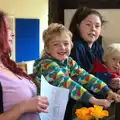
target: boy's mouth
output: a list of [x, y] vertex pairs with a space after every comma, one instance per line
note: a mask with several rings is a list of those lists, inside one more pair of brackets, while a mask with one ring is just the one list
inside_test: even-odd
[[61, 52], [57, 53], [60, 55], [64, 55], [68, 52]]
[[113, 65], [113, 69], [116, 71], [118, 71], [118, 67], [114, 67]]

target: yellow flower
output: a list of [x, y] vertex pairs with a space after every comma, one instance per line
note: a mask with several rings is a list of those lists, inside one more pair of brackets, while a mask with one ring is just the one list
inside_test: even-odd
[[92, 118], [91, 114], [89, 113], [91, 112], [90, 109], [84, 107], [80, 109], [78, 109], [76, 110], [76, 114], [79, 120], [88, 120]]
[[97, 119], [101, 118], [105, 118], [103, 117], [108, 116], [108, 111], [107, 110], [103, 110], [103, 107], [101, 106], [94, 105], [94, 107], [87, 108], [85, 107], [81, 108], [76, 110], [76, 114], [79, 120], [91, 120], [93, 118]]
[[107, 110], [103, 110], [103, 107], [101, 106], [94, 105], [94, 107], [89, 109], [91, 109], [91, 115], [96, 118], [105, 118], [103, 117], [108, 116], [108, 111]]

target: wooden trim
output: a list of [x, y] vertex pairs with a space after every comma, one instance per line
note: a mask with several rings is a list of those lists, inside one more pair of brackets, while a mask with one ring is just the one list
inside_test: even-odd
[[49, 22], [48, 22], [49, 24], [53, 22], [56, 22], [64, 24], [64, 9], [76, 9], [81, 5], [83, 5], [91, 8], [100, 9], [120, 9], [120, 0], [49, 0]]

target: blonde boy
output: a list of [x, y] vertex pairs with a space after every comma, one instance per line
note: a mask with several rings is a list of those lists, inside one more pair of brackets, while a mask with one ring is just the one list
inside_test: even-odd
[[114, 89], [114, 90], [118, 90], [120, 87], [120, 43], [113, 43], [109, 45], [105, 51], [104, 54], [103, 58], [104, 64], [101, 64], [97, 62], [96, 63], [94, 66], [94, 70], [93, 71], [97, 73], [94, 75], [101, 79], [105, 82], [110, 85], [110, 87]]

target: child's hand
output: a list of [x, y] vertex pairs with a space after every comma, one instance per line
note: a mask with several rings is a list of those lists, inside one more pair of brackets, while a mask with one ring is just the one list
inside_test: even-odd
[[120, 78], [113, 78], [110, 83], [110, 85], [113, 89], [117, 89], [120, 88]]
[[120, 96], [120, 88], [117, 92], [117, 94], [119, 94]]
[[112, 91], [109, 91], [108, 94], [107, 99], [110, 100], [114, 100], [116, 102], [120, 102], [120, 95]]
[[110, 107], [111, 103], [111, 102], [106, 99], [96, 99], [95, 97], [91, 97], [89, 100], [89, 102], [96, 105], [100, 105], [106, 108]]

